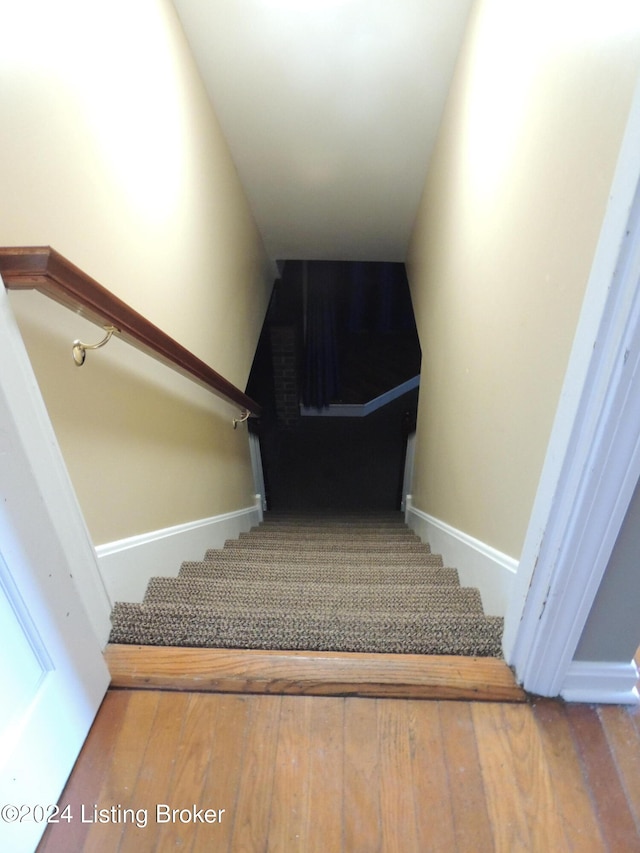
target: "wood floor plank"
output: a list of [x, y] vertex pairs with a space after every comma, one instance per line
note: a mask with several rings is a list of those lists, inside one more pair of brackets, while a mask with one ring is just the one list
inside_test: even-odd
[[269, 828], [281, 703], [280, 696], [257, 696], [252, 698], [249, 718], [247, 722], [242, 766], [240, 775], [231, 836], [230, 851], [264, 851]]
[[159, 693], [144, 694], [141, 690], [130, 694], [113, 748], [108, 753], [108, 761], [103, 755], [102, 772], [102, 784], [95, 803], [85, 804], [89, 807], [96, 806], [98, 810], [115, 810], [116, 817], [104, 822], [100, 818], [90, 825], [82, 849], [89, 851], [117, 850], [125, 828], [133, 825], [133, 820], [119, 820], [120, 809], [130, 809], [137, 812], [137, 806], [132, 796], [156, 714], [159, 698]]
[[413, 792], [413, 780], [408, 716], [406, 703], [383, 700], [377, 700], [379, 749], [380, 753], [380, 779], [382, 850], [391, 853], [403, 853], [420, 849], [418, 842]]
[[174, 760], [165, 803], [169, 810], [164, 809], [158, 820], [153, 849], [160, 852], [177, 848], [185, 850], [193, 849], [197, 826], [187, 815], [190, 809], [204, 807], [202, 798], [205, 780], [209, 769], [212, 746], [212, 735], [217, 707], [210, 701], [200, 701], [197, 694], [191, 694], [184, 713], [180, 737], [174, 752]]
[[311, 741], [309, 747], [309, 791], [306, 820], [307, 827], [305, 853], [323, 853], [343, 850], [344, 745], [344, 711], [345, 699], [324, 697], [306, 700], [311, 703]]
[[540, 850], [565, 850], [566, 846], [562, 822], [557, 814], [549, 772], [545, 762], [541, 741], [530, 708], [526, 706], [489, 704], [476, 704], [471, 707], [488, 811], [493, 829], [495, 851], [506, 852]]
[[410, 750], [413, 782], [412, 789], [418, 850], [455, 850], [453, 819], [450, 806], [448, 775], [443, 752], [438, 703], [409, 700], [407, 704]]
[[464, 699], [475, 701], [524, 702], [527, 696], [516, 683], [513, 674], [504, 661], [492, 658], [468, 658], [453, 656], [392, 655], [326, 652], [301, 652], [110, 645], [104, 652], [114, 687], [189, 690], [219, 692], [309, 695], [364, 696], [391, 698]]
[[57, 853], [61, 850], [83, 850], [85, 840], [90, 824], [81, 822], [81, 805], [97, 803], [102, 783], [102, 770], [106, 754], [110, 755], [132, 694], [124, 691], [108, 691], [105, 697], [58, 803], [61, 811], [68, 805], [72, 821], [61, 820], [56, 824], [50, 824], [44, 834], [38, 849], [38, 853]]
[[594, 802], [595, 810], [607, 846], [614, 853], [640, 849], [640, 842], [633, 817], [604, 732], [595, 708], [582, 704], [569, 704], [566, 711]]
[[558, 701], [538, 699], [531, 708], [541, 737], [544, 755], [548, 766], [558, 811], [562, 820], [568, 850], [580, 853], [601, 853], [606, 849], [597, 818], [594, 814], [588, 786], [584, 778], [582, 765], [572, 737], [571, 730], [566, 714], [566, 706]]
[[279, 728], [268, 842], [268, 851], [288, 851], [297, 849], [322, 853], [327, 850], [340, 851], [342, 847], [343, 700], [335, 698], [283, 697]]
[[454, 843], [450, 849], [465, 851], [493, 850], [493, 836], [489, 819], [471, 709], [468, 703], [438, 702], [443, 757], [448, 773], [448, 789], [451, 816], [453, 821]]
[[249, 699], [243, 696], [226, 695], [217, 697], [209, 696], [215, 710], [212, 729], [210, 733], [211, 742], [210, 763], [202, 794], [203, 806], [217, 810], [224, 809], [224, 813], [215, 824], [202, 825], [197, 830], [194, 843], [194, 850], [231, 851], [231, 837], [240, 776], [244, 757], [244, 747], [250, 710]]
[[310, 792], [309, 788], [312, 700], [304, 697], [282, 697], [281, 707], [270, 819], [268, 834], [268, 851], [284, 853], [289, 850], [303, 849], [309, 828], [308, 822], [310, 802]]
[[377, 715], [377, 700], [350, 698], [345, 700], [344, 713], [344, 799], [343, 808], [344, 832], [344, 853], [375, 853], [382, 849], [382, 834], [379, 790], [381, 773]]
[[610, 705], [599, 707], [598, 713], [603, 727], [626, 794], [628, 803], [633, 815], [637, 830], [640, 830], [640, 738], [627, 707]]
[[137, 853], [151, 844], [161, 831], [156, 822], [157, 808], [158, 804], [169, 804], [171, 800], [170, 786], [175, 758], [189, 702], [189, 694], [167, 693], [158, 693], [158, 703], [152, 728], [150, 732], [137, 780], [131, 793], [130, 800], [136, 810], [143, 809], [148, 817], [146, 825], [128, 824], [124, 828], [120, 847], [117, 853]]

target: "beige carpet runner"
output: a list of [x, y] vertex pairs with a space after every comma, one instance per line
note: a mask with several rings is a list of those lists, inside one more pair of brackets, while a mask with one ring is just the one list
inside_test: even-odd
[[202, 561], [182, 563], [178, 577], [152, 577], [142, 603], [117, 602], [112, 613], [111, 643], [229, 648], [404, 653], [501, 657], [502, 618], [484, 616], [478, 590], [460, 586], [456, 569], [443, 567], [442, 557], [435, 555], [404, 523], [400, 513], [328, 516], [295, 516], [267, 513], [263, 524], [235, 540], [228, 540], [223, 549], [207, 551]]

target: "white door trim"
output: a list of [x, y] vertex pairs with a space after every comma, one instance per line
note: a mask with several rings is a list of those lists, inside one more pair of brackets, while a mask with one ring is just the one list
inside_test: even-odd
[[506, 615], [503, 646], [506, 657], [526, 689], [536, 694], [554, 696], [560, 693], [640, 473], [640, 84], [633, 102], [593, 266], [513, 592]]
[[2, 611], [4, 713], [0, 727], [0, 803], [9, 809], [0, 824], [0, 848], [15, 851], [33, 851], [44, 829], [43, 812], [34, 807], [55, 805], [109, 684], [109, 674], [102, 655], [102, 644], [87, 611], [101, 623], [105, 598], [99, 579], [90, 573], [95, 559], [44, 405], [4, 288], [0, 282], [0, 519], [0, 604]]
[[[72, 573], [75, 585], [99, 642], [104, 646], [107, 642], [110, 630], [110, 603], [99, 569], [96, 553], [66, 467], [4, 285], [0, 276], [0, 334], [3, 338], [3, 385], [14, 421], [18, 424], [29, 453], [29, 460], [41, 494]], [[34, 538], [38, 538], [38, 529], [36, 525], [31, 533]]]

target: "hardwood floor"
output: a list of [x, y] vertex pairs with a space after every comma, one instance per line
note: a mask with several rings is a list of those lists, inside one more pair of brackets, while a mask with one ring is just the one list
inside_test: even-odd
[[[73, 819], [49, 826], [39, 849], [43, 853], [63, 851], [137, 851], [318, 851], [423, 853], [433, 851], [541, 851], [640, 851], [640, 717], [636, 709], [571, 705], [549, 700], [513, 703], [230, 694], [110, 689], [59, 803]], [[193, 807], [203, 818], [194, 821]], [[167, 809], [181, 810], [172, 818]]]

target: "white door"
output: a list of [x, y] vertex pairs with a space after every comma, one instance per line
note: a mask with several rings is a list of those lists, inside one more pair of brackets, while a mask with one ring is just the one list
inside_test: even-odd
[[[109, 675], [102, 657], [101, 641], [95, 628], [95, 608], [90, 622], [86, 605], [87, 590], [95, 581], [80, 578], [77, 543], [69, 549], [69, 530], [64, 530], [71, 488], [60, 472], [64, 467], [3, 287], [0, 287], [0, 684], [0, 850], [34, 851], [48, 819], [60, 819], [54, 808], [108, 685]], [[74, 533], [75, 538], [95, 563], [90, 546]], [[72, 530], [78, 519], [69, 520]]]

